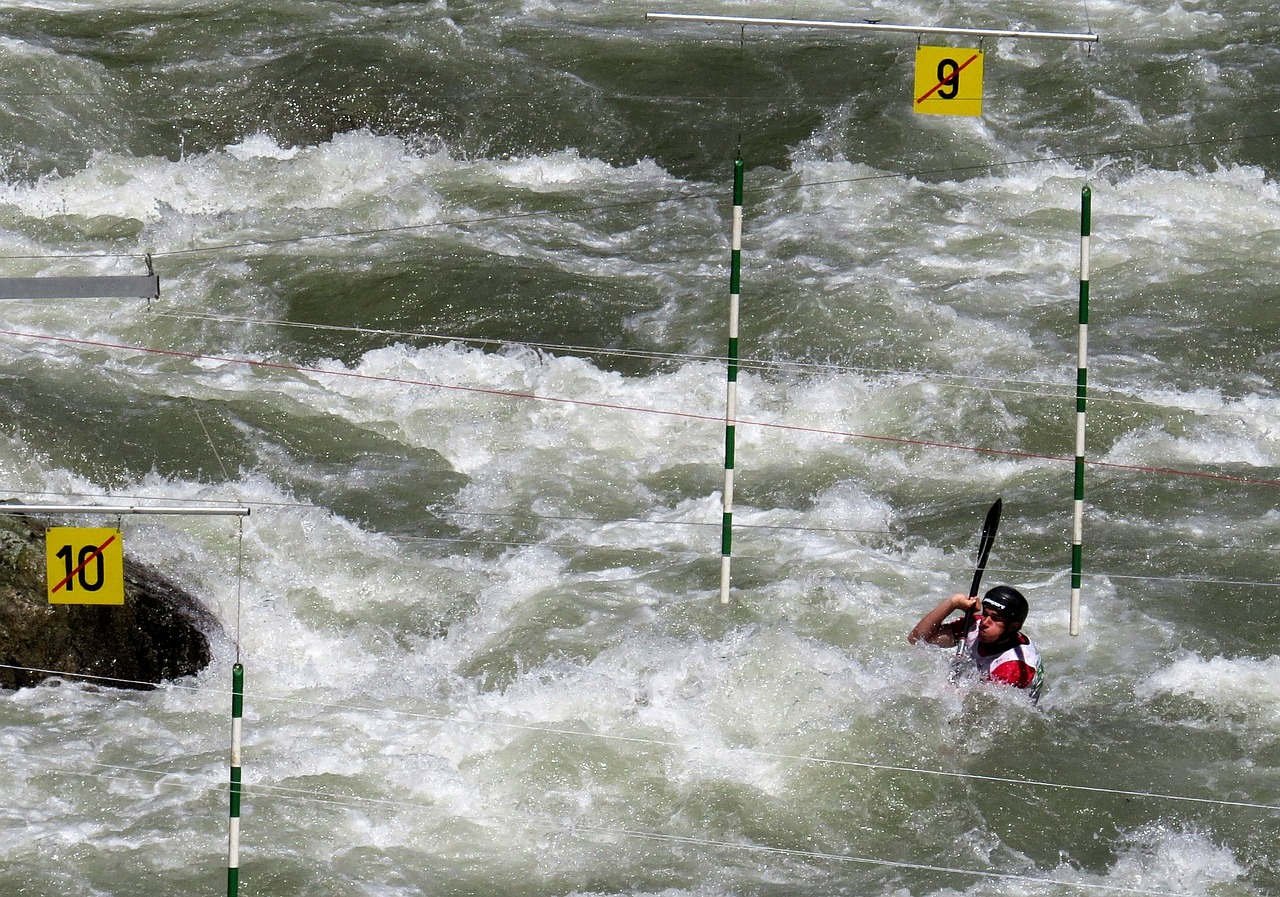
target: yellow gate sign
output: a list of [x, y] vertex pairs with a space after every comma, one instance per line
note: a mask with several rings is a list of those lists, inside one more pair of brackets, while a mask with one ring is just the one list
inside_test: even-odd
[[48, 595], [50, 604], [79, 604], [124, 605], [123, 549], [121, 531], [111, 528], [51, 527], [46, 532]]
[[914, 112], [922, 114], [981, 116], [983, 78], [983, 53], [982, 49], [919, 46], [917, 50], [914, 89]]

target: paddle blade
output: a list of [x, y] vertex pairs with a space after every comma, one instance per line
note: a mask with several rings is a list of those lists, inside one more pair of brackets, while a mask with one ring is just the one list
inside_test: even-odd
[[998, 528], [1002, 510], [1002, 500], [998, 497], [990, 508], [986, 516], [981, 533], [976, 568], [969, 593], [970, 597], [978, 596], [979, 587]]
[[[998, 497], [988, 511], [981, 531], [977, 563], [969, 593], [969, 597], [976, 597], [989, 555], [997, 533], [1002, 509], [1002, 500]], [[965, 652], [965, 637], [971, 627], [974, 616], [974, 611], [966, 611], [961, 629], [961, 636], [957, 642], [951, 678], [953, 682], [963, 669], [963, 659]]]

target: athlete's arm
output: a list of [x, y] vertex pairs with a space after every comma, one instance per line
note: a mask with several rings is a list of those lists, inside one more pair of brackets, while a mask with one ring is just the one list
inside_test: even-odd
[[944, 647], [953, 647], [960, 636], [954, 627], [946, 624], [946, 618], [956, 611], [976, 611], [979, 602], [978, 598], [962, 594], [955, 594], [941, 602], [921, 619], [907, 636], [909, 643], [915, 644], [920, 641]]

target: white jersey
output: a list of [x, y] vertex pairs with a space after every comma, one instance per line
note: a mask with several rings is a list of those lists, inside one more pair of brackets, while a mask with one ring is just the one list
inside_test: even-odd
[[1034, 697], [1038, 697], [1042, 682], [1042, 661], [1037, 646], [1022, 632], [1015, 633], [1015, 638], [990, 646], [979, 643], [978, 638], [981, 615], [975, 615], [972, 626], [965, 635], [965, 653], [973, 662], [977, 670], [986, 680], [1000, 682], [1029, 690]]

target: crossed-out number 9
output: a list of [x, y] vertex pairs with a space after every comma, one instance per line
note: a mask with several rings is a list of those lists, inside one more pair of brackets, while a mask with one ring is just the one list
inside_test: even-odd
[[937, 75], [939, 83], [937, 94], [941, 99], [954, 99], [959, 93], [959, 83], [960, 67], [956, 60], [949, 58], [944, 58], [937, 65]]

